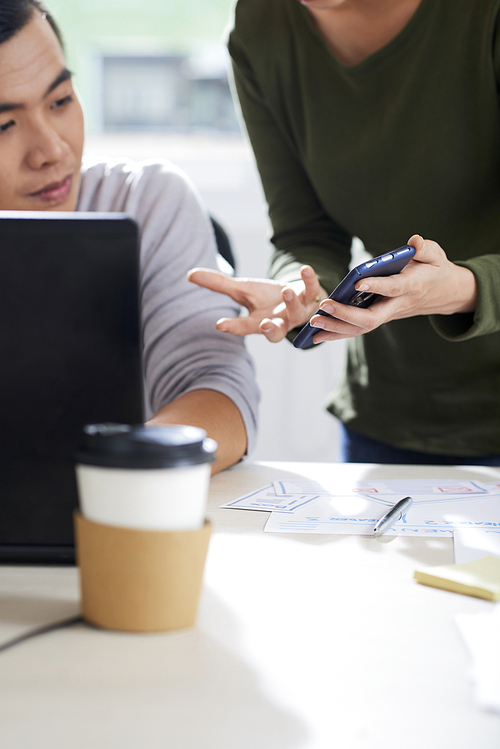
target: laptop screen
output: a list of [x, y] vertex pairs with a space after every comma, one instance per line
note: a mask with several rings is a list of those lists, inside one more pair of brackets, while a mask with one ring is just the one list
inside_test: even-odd
[[138, 288], [138, 231], [135, 222], [123, 214], [0, 212], [0, 561], [73, 561], [73, 511], [77, 504], [74, 456], [80, 430], [85, 423], [102, 422], [140, 423], [143, 418], [143, 408]]

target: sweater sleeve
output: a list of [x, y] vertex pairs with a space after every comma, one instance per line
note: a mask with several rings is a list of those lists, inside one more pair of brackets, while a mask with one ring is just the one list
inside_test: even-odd
[[[433, 327], [440, 336], [449, 341], [463, 341], [487, 334], [500, 332], [500, 249], [494, 254], [486, 254], [463, 261], [459, 261], [455, 264], [468, 268], [475, 275], [477, 286], [477, 304], [475, 312], [470, 314], [440, 315], [431, 316], [431, 323]], [[492, 33], [493, 65], [496, 81], [497, 91], [500, 91], [500, 17], [497, 11], [497, 16], [491, 28]], [[498, 198], [494, 210], [499, 211]]]
[[172, 400], [192, 390], [207, 389], [218, 391], [232, 400], [239, 409], [246, 427], [249, 453], [255, 444], [258, 402], [259, 398], [252, 361], [245, 348], [244, 340], [222, 333], [214, 328], [218, 318], [239, 316], [239, 307], [226, 296], [209, 291], [189, 282], [186, 276], [191, 268], [199, 266], [217, 269], [215, 241], [209, 218], [194, 188], [177, 169], [155, 164], [144, 167], [133, 193], [138, 222], [141, 228], [141, 303], [145, 381], [152, 411], [156, 412]]
[[283, 124], [283, 119], [275, 116], [273, 109], [281, 105], [263, 94], [247, 56], [237, 40], [237, 35], [234, 30], [229, 37], [228, 48], [232, 59], [234, 82], [244, 121], [254, 152], [269, 210], [273, 231], [272, 241], [275, 247], [271, 262], [270, 276], [284, 283], [300, 279], [300, 266], [310, 264], [316, 272], [323, 287], [330, 292], [346, 274], [350, 262], [351, 236], [325, 213], [302, 165], [295, 145], [292, 126], [286, 128]]
[[500, 332], [500, 295], [498, 291], [500, 287], [500, 255], [493, 254], [476, 257], [466, 261], [457, 261], [456, 264], [467, 268], [473, 272], [476, 278], [477, 286], [477, 303], [475, 312], [470, 314], [436, 315], [431, 316], [431, 324], [439, 335], [449, 341], [464, 341], [475, 337]]

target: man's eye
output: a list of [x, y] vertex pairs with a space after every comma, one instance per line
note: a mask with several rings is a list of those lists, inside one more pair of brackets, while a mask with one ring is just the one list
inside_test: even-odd
[[63, 107], [67, 104], [73, 101], [73, 97], [71, 94], [58, 100], [52, 103], [51, 108], [54, 109], [62, 108]]
[[12, 120], [6, 123], [0, 124], [0, 133], [6, 132], [9, 129], [14, 126], [15, 122]]

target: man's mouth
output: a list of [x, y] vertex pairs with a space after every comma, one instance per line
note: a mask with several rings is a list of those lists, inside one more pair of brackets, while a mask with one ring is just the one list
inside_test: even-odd
[[39, 190], [28, 194], [28, 196], [42, 202], [53, 203], [63, 202], [68, 197], [71, 190], [72, 182], [72, 175], [69, 175], [61, 181], [48, 184]]

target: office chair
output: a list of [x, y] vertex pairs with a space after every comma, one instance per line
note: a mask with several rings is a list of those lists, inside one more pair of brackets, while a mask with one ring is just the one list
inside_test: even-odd
[[234, 271], [236, 271], [236, 264], [229, 239], [227, 234], [220, 224], [211, 216], [211, 221], [213, 226], [217, 247], [219, 254], [227, 261]]

